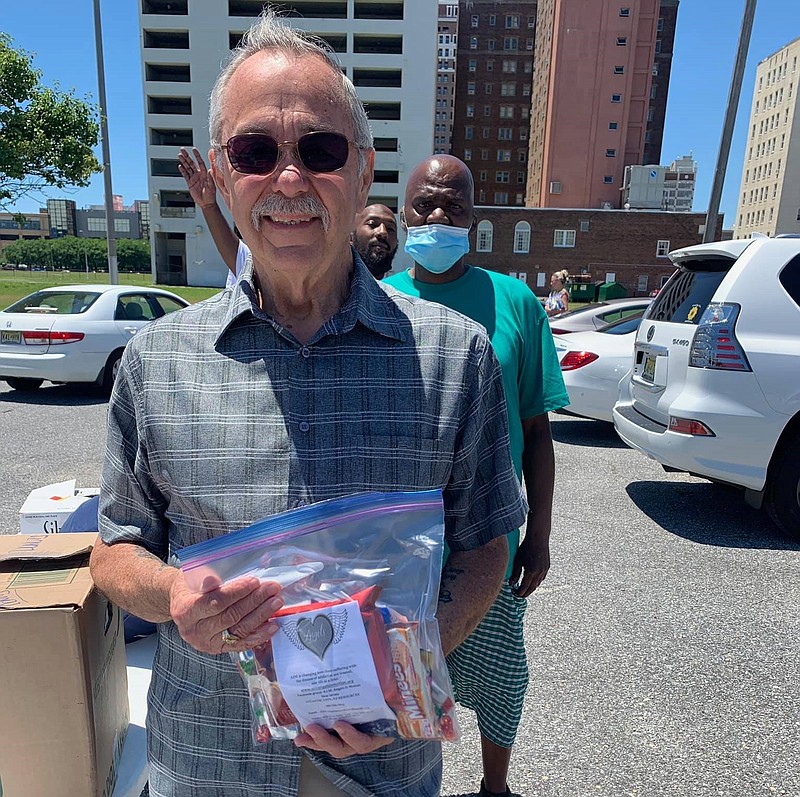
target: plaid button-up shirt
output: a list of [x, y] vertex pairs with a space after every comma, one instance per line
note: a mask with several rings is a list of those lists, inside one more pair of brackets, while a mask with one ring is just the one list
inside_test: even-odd
[[[167, 560], [174, 550], [245, 526], [265, 516], [308, 503], [359, 492], [444, 488], [447, 542], [453, 550], [471, 550], [522, 525], [526, 508], [509, 455], [506, 412], [499, 366], [483, 328], [446, 308], [402, 295], [377, 283], [356, 256], [350, 294], [345, 304], [305, 346], [260, 309], [255, 299], [250, 262], [236, 288], [151, 323], [134, 337], [126, 349], [109, 408], [108, 442], [102, 481], [100, 528], [105, 543], [132, 542]], [[243, 797], [296, 794], [301, 754], [306, 754], [336, 786], [354, 797], [391, 794], [395, 797], [433, 797], [439, 793], [442, 750], [437, 742], [399, 740], [373, 753], [339, 760], [280, 741], [254, 747], [246, 689], [229, 657], [203, 654], [186, 645], [172, 623], [161, 624], [149, 696], [148, 735], [152, 797]]]

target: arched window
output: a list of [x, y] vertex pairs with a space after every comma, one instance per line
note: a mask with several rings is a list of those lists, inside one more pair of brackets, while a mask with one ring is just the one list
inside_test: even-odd
[[530, 250], [530, 241], [531, 231], [530, 224], [525, 221], [520, 221], [515, 225], [514, 238], [514, 246], [513, 250], [515, 254], [528, 254]]
[[493, 238], [493, 226], [491, 222], [487, 220], [481, 220], [477, 226], [477, 252], [492, 252]]

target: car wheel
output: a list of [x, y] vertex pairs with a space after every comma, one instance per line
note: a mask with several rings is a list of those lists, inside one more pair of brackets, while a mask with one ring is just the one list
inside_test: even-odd
[[122, 350], [117, 350], [110, 355], [103, 372], [102, 385], [103, 392], [107, 394], [111, 393], [117, 375], [122, 354]]
[[40, 379], [7, 377], [6, 376], [5, 380], [11, 388], [19, 391], [28, 392], [38, 389], [42, 384], [44, 380]]
[[771, 520], [788, 535], [800, 540], [800, 434], [796, 434], [784, 440], [770, 467], [770, 476], [764, 498], [764, 505]]

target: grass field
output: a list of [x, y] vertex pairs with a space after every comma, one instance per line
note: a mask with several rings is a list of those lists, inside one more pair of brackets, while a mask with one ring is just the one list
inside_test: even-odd
[[[48, 272], [0, 271], [0, 309], [4, 309], [23, 297], [43, 288], [70, 284], [109, 283], [108, 274], [103, 273], [67, 272]], [[209, 297], [219, 292], [220, 288], [201, 288], [181, 286], [157, 286], [176, 294], [191, 302], [195, 302]], [[152, 286], [152, 278], [150, 274], [125, 274], [119, 274], [119, 285]]]

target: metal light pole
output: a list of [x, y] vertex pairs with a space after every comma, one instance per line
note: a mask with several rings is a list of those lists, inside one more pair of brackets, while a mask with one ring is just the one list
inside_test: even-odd
[[118, 275], [115, 232], [110, 151], [108, 131], [102, 35], [100, 8], [100, 0], [94, 0], [94, 22], [96, 55], [100, 109], [100, 121], [104, 182], [104, 198], [107, 233], [109, 279], [111, 285], [118, 285]]
[[757, 0], [745, 0], [745, 5], [733, 74], [728, 97], [726, 113], [707, 214], [703, 239], [703, 243], [714, 241], [716, 237], [717, 218], [728, 160], [735, 121], [749, 46]]

